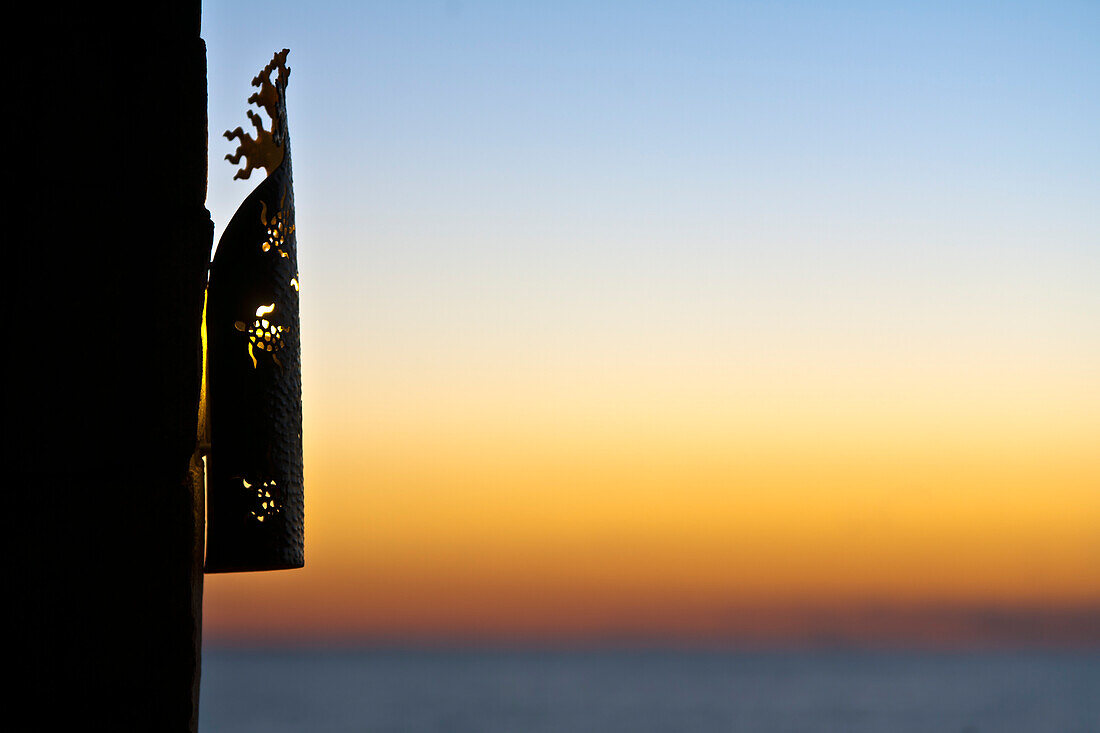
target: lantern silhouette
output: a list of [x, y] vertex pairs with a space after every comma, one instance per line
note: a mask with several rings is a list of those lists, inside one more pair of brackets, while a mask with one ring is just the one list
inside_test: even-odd
[[283, 49], [251, 82], [259, 90], [247, 100], [265, 111], [272, 129], [264, 129], [262, 117], [251, 109], [247, 114], [255, 129], [255, 139], [239, 128], [224, 135], [240, 142], [236, 153], [225, 158], [235, 165], [244, 162], [233, 178], [246, 179], [260, 167], [268, 174], [239, 207], [220, 240], [211, 267], [206, 308], [207, 372], [205, 421], [209, 446], [207, 458], [207, 534], [205, 572], [223, 572], [294, 568], [304, 566], [304, 530], [299, 295], [291, 160], [285, 100], [289, 70], [285, 64], [288, 50]]

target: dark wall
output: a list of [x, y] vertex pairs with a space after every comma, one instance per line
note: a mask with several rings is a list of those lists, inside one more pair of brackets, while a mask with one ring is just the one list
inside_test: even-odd
[[14, 82], [8, 150], [12, 166], [8, 252], [15, 254], [8, 278], [15, 336], [8, 347], [9, 423], [8, 458], [14, 541], [14, 662], [16, 706], [38, 723], [27, 730], [186, 730], [194, 728], [199, 664], [201, 510], [188, 477], [189, 458], [194, 450], [201, 365], [200, 320], [212, 229], [205, 206], [207, 145], [205, 47], [199, 36], [200, 2], [183, 2], [156, 8], [29, 4], [30, 18], [8, 26], [21, 45], [10, 55]]

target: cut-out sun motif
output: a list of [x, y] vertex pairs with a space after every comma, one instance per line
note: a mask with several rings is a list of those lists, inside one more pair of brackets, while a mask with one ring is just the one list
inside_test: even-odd
[[[265, 129], [260, 114], [251, 110], [246, 113], [255, 130], [255, 140], [240, 127], [224, 133], [226, 139], [240, 141], [236, 152], [224, 158], [237, 166], [244, 157], [245, 163], [234, 176], [235, 180], [248, 179], [254, 169], [263, 168], [269, 176], [282, 162], [286, 151], [285, 108], [283, 97], [290, 71], [285, 64], [289, 49], [284, 49], [273, 57], [272, 61], [253, 79], [252, 85], [260, 89], [249, 97], [248, 103], [258, 105], [271, 122], [271, 131]], [[271, 80], [271, 74], [275, 72], [275, 82]]]

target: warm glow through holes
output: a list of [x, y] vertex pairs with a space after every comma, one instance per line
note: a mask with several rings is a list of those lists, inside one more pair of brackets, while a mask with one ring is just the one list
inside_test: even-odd
[[250, 326], [243, 321], [235, 321], [234, 326], [237, 330], [248, 334], [248, 352], [253, 364], [254, 368], [258, 368], [258, 361], [254, 350], [264, 351], [270, 354], [274, 362], [281, 367], [282, 365], [275, 353], [284, 346], [283, 338], [286, 328], [276, 324], [263, 317], [274, 312], [276, 304], [267, 305], [261, 305], [256, 310], [257, 319]]
[[[261, 221], [265, 228], [267, 239], [261, 245], [262, 251], [266, 253], [274, 249], [280, 257], [288, 258], [289, 254], [283, 249], [286, 239], [295, 231], [295, 225], [292, 224], [288, 227], [284, 226], [284, 216], [282, 210], [277, 211], [269, 218], [266, 203], [261, 201]], [[283, 198], [284, 203], [286, 195], [284, 191]]]
[[241, 478], [243, 488], [251, 493], [254, 488], [254, 508], [250, 510], [251, 517], [262, 524], [266, 519], [273, 517], [281, 512], [281, 506], [273, 496], [272, 491], [277, 488], [276, 481], [265, 481], [258, 485], [250, 483], [247, 479]]

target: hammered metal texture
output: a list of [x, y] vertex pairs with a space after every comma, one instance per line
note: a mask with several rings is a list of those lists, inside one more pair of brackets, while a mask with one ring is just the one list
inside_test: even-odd
[[209, 455], [208, 460], [206, 573], [294, 568], [304, 566], [304, 515], [299, 300], [291, 158], [280, 76], [277, 126], [281, 137], [282, 159], [239, 207], [221, 239], [212, 264], [207, 303]]

